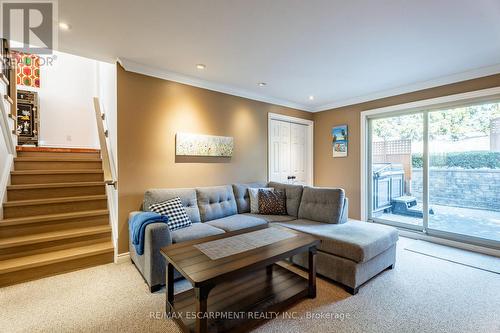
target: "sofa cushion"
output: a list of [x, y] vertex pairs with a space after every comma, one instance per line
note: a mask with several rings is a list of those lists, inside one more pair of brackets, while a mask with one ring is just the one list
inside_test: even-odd
[[171, 237], [173, 243], [177, 243], [206, 237], [226, 233], [222, 230], [213, 226], [209, 225], [205, 223], [195, 223], [188, 227], [171, 231]]
[[257, 188], [264, 187], [266, 183], [260, 183], [256, 182], [254, 183], [236, 184], [232, 184], [232, 186], [237, 206], [238, 214], [246, 213], [250, 212], [250, 200], [249, 195], [248, 188]]
[[396, 243], [398, 239], [398, 233], [395, 228], [373, 223], [351, 220], [342, 224], [330, 224], [301, 219], [289, 222], [280, 222], [279, 225], [317, 236], [321, 243], [318, 249], [322, 251], [352, 260], [356, 262], [365, 262], [373, 258], [388, 249]]
[[236, 202], [231, 185], [227, 185], [223, 186], [219, 186], [196, 188], [196, 192], [201, 219], [202, 222], [204, 222], [232, 215], [237, 214], [237, 207]]
[[267, 186], [276, 189], [285, 191], [286, 201], [286, 205], [287, 213], [292, 216], [298, 216], [299, 205], [300, 205], [302, 195], [303, 187], [302, 185], [298, 185], [286, 184], [275, 182], [269, 182]]
[[145, 192], [143, 206], [144, 211], [150, 211], [149, 207], [153, 204], [163, 202], [167, 200], [172, 199], [176, 197], [180, 198], [183, 205], [189, 218], [193, 223], [201, 221], [200, 217], [200, 213], [198, 208], [197, 201], [196, 190], [193, 188], [179, 188], [175, 189], [149, 189]]
[[204, 223], [223, 230], [227, 232], [239, 230], [268, 224], [264, 219], [263, 219], [245, 214], [238, 214], [214, 220]]
[[300, 205], [298, 216], [301, 219], [308, 219], [320, 222], [336, 224], [346, 222], [342, 220], [344, 205], [345, 194], [343, 189], [335, 188], [315, 188], [306, 186], [304, 188]]
[[268, 222], [270, 223], [275, 222], [284, 222], [296, 220], [296, 217], [295, 217], [288, 215], [268, 215], [258, 214], [246, 213], [242, 215], [245, 215], [263, 219]]

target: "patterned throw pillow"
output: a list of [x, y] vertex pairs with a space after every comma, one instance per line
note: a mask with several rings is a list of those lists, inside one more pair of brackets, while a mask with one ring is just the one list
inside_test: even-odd
[[287, 215], [286, 206], [286, 201], [285, 192], [276, 189], [272, 190], [259, 189], [258, 193], [259, 211], [260, 214], [271, 215]]
[[178, 197], [162, 202], [153, 204], [149, 206], [149, 210], [158, 214], [167, 216], [169, 218], [168, 225], [170, 230], [174, 230], [190, 226], [191, 222], [182, 203], [180, 198]]
[[258, 193], [259, 189], [266, 190], [272, 190], [275, 188], [248, 188], [250, 203], [250, 213], [257, 214], [259, 214], [259, 206]]

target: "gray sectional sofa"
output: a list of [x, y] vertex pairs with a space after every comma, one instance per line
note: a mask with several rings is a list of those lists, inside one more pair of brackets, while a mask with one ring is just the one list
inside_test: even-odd
[[[255, 183], [183, 189], [153, 189], [146, 191], [143, 206], [145, 211], [152, 204], [176, 197], [180, 198], [193, 224], [186, 228], [170, 231], [166, 224], [154, 223], [146, 226], [144, 255], [137, 255], [130, 240], [130, 257], [146, 281], [152, 292], [159, 289], [165, 282], [165, 261], [160, 252], [161, 248], [171, 244], [243, 229], [253, 230], [271, 225], [276, 225], [315, 235], [321, 240], [317, 255], [317, 270], [319, 274], [345, 285], [349, 292], [356, 294], [361, 285], [385, 269], [394, 267], [398, 234], [395, 228], [360, 221], [348, 220], [348, 202], [343, 189], [312, 187], [271, 182], [269, 183]], [[248, 188], [265, 186], [283, 190], [286, 194], [286, 206], [288, 215], [269, 215], [251, 214]], [[307, 268], [308, 261], [305, 254], [289, 258], [292, 263]], [[132, 216], [139, 212], [131, 212]], [[180, 276], [176, 271], [176, 278]]]

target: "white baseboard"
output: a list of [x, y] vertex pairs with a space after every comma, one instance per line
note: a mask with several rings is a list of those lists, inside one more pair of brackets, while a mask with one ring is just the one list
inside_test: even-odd
[[497, 257], [500, 257], [500, 251], [490, 248], [460, 242], [426, 235], [419, 232], [414, 232], [406, 230], [398, 229], [399, 233], [401, 236], [413, 239], [426, 241], [438, 244], [457, 248], [471, 251], [489, 255]]
[[130, 260], [130, 256], [128, 251], [127, 253], [117, 254], [115, 257], [115, 262], [116, 264], [120, 264]]

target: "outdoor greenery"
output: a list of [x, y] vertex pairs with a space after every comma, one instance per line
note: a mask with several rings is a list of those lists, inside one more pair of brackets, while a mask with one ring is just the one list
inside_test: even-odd
[[[462, 152], [442, 154], [430, 154], [430, 159], [429, 164], [433, 167], [458, 167], [468, 169], [489, 168], [493, 169], [500, 168], [500, 152], [476, 151], [470, 152]], [[412, 166], [416, 168], [422, 168], [423, 165], [422, 154], [412, 154]]]
[[[438, 139], [449, 141], [457, 141], [467, 138], [488, 135], [490, 130], [490, 119], [500, 118], [500, 103], [490, 103], [470, 106], [440, 111], [434, 111], [429, 113], [429, 133], [430, 139]], [[412, 114], [403, 116], [378, 119], [374, 120], [373, 129], [374, 136], [386, 140], [398, 140], [405, 139], [421, 141], [423, 133], [423, 114]]]

